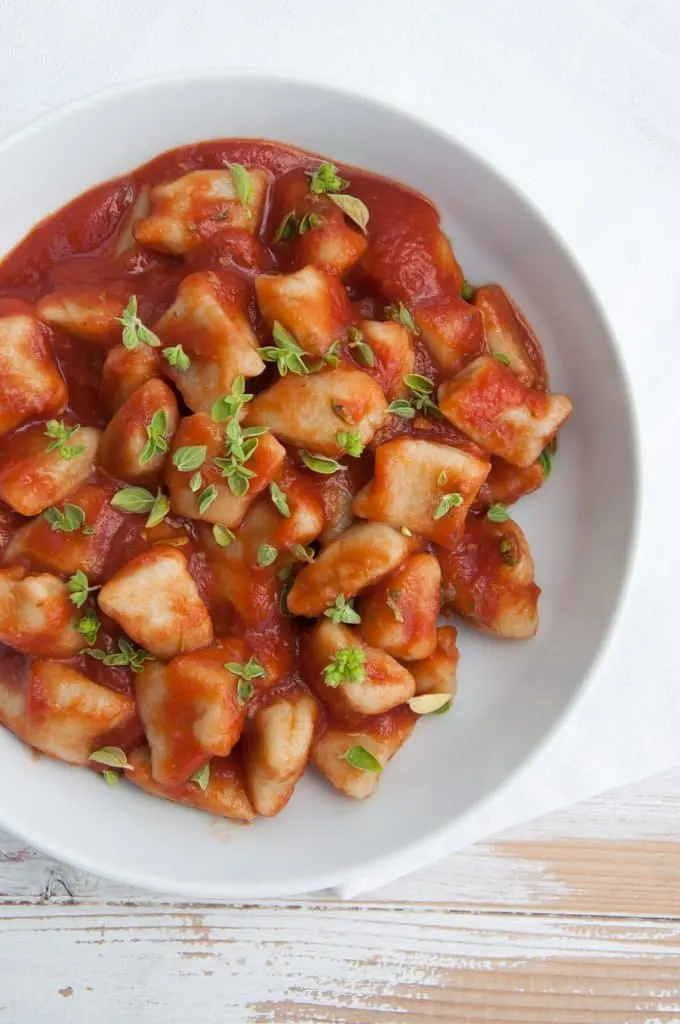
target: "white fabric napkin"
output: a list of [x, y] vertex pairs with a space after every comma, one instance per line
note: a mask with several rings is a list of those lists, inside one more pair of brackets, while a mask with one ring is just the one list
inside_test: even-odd
[[[316, 0], [202, 0], [122, 0], [104, 5], [82, 0], [64, 0], [46, 15], [43, 0], [0, 0], [0, 86], [0, 136], [68, 99], [124, 81], [171, 71], [246, 66], [333, 82], [386, 99], [441, 125], [506, 172], [535, 201], [575, 252], [605, 306], [625, 354], [641, 422], [645, 496], [642, 535], [631, 592], [608, 652], [575, 712], [537, 758], [484, 808], [462, 822], [454, 840], [458, 846], [537, 814], [674, 765], [680, 749], [680, 690], [674, 644], [679, 623], [676, 581], [680, 570], [679, 398], [680, 390], [680, 4], [673, 0], [577, 0], [563, 6], [538, 0], [478, 0], [473, 4], [455, 0], [350, 0], [322, 9]], [[374, 887], [420, 865], [397, 858], [377, 877], [366, 878], [341, 893], [347, 896]], [[454, 847], [430, 849], [430, 860]]]

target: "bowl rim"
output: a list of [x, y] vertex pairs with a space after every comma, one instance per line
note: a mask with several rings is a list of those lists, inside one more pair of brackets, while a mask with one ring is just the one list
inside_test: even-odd
[[576, 683], [573, 692], [551, 725], [499, 785], [472, 803], [463, 813], [405, 844], [393, 853], [375, 856], [347, 872], [320, 871], [290, 880], [284, 887], [266, 880], [245, 888], [226, 879], [217, 893], [212, 885], [203, 885], [199, 878], [183, 882], [155, 877], [120, 866], [102, 870], [96, 859], [79, 852], [74, 853], [36, 830], [30, 835], [5, 824], [0, 805], [0, 825], [56, 859], [100, 877], [155, 892], [189, 898], [255, 899], [310, 894], [320, 890], [349, 888], [353, 893], [377, 886], [418, 869], [454, 851], [458, 846], [451, 841], [455, 832], [505, 794], [523, 774], [530, 771], [581, 704], [591, 682], [610, 652], [630, 595], [640, 550], [642, 497], [642, 457], [641, 430], [633, 389], [624, 355], [608, 315], [579, 260], [545, 214], [513, 179], [465, 142], [427, 118], [376, 95], [367, 95], [330, 80], [319, 81], [296, 73], [271, 73], [254, 68], [236, 66], [225, 69], [188, 70], [135, 78], [81, 95], [36, 117], [0, 138], [0, 155], [30, 137], [82, 111], [183, 83], [221, 82], [239, 79], [278, 88], [292, 85], [363, 104], [381, 114], [395, 115], [459, 150], [465, 158], [498, 180], [528, 211], [568, 265], [583, 288], [610, 343], [612, 355], [620, 377], [623, 408], [626, 412], [632, 487], [628, 511], [629, 525], [626, 548], [621, 550], [621, 578], [618, 591], [607, 613], [606, 623], [587, 670]]

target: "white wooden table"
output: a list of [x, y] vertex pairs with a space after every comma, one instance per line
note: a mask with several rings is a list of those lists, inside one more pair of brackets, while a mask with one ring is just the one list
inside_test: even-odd
[[0, 1023], [5, 1024], [115, 1024], [119, 1021], [212, 1024], [384, 1024], [438, 1020], [453, 1024], [680, 1024], [680, 770], [603, 796], [497, 836], [349, 904], [323, 898], [261, 902], [238, 905], [183, 903], [101, 880], [52, 861], [9, 836], [0, 834]]

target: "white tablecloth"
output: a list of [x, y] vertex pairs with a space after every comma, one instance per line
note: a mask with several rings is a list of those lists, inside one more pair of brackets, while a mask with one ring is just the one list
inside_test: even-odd
[[[0, 136], [71, 98], [118, 83], [167, 72], [239, 66], [299, 74], [336, 83], [383, 98], [441, 125], [505, 171], [539, 206], [575, 252], [603, 302], [624, 349], [642, 424], [645, 500], [642, 541], [631, 594], [613, 644], [584, 701], [529, 772], [524, 772], [502, 796], [460, 828], [461, 843], [539, 812], [672, 766], [680, 756], [680, 683], [673, 650], [680, 623], [676, 581], [680, 568], [680, 499], [678, 445], [680, 417], [680, 0], [573, 0], [565, 5], [543, 0], [353, 0], [330, 4], [309, 0], [116, 0], [105, 4], [82, 0], [0, 0]], [[392, 864], [392, 874], [414, 865]]]

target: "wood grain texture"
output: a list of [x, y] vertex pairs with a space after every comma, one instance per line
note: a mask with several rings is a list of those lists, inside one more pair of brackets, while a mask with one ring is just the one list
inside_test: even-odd
[[680, 770], [607, 795], [517, 828], [455, 854], [427, 869], [351, 902], [317, 898], [232, 905], [183, 905], [172, 899], [130, 889], [59, 864], [10, 837], [0, 836], [0, 1023], [88, 1024], [95, 1018], [184, 1023], [189, 1017], [204, 1024], [384, 1024], [437, 1020], [460, 1024], [680, 1024]]

